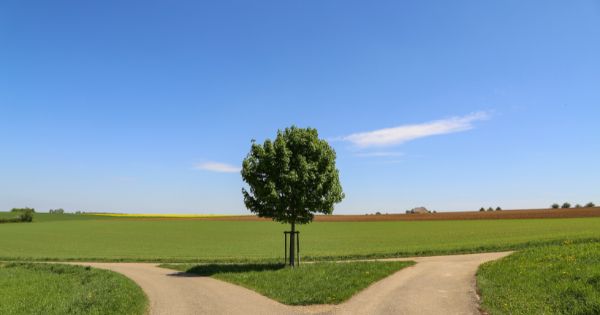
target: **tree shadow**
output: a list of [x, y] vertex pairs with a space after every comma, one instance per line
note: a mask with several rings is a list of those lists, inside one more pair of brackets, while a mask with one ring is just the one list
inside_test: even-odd
[[282, 263], [272, 263], [268, 264], [209, 264], [197, 265], [181, 273], [171, 274], [174, 276], [181, 276], [185, 277], [194, 276], [211, 276], [216, 274], [225, 273], [235, 273], [254, 272], [273, 271], [285, 268], [286, 265]]

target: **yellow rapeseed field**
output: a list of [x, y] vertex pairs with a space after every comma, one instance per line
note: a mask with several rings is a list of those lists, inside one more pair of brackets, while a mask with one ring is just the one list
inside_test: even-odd
[[137, 214], [115, 213], [86, 213], [86, 214], [98, 216], [121, 217], [141, 218], [145, 217], [162, 218], [198, 218], [219, 217], [226, 217], [229, 215], [215, 214], [155, 214], [157, 213], [151, 214]]

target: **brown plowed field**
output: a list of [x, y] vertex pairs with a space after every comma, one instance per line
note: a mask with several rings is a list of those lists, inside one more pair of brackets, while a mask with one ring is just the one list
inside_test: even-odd
[[432, 220], [470, 220], [493, 219], [528, 219], [551, 218], [570, 218], [593, 217], [600, 217], [600, 207], [592, 208], [553, 209], [508, 210], [483, 212], [477, 211], [453, 212], [443, 212], [424, 214], [410, 214], [354, 215], [345, 215], [317, 216], [315, 221], [409, 221]]
[[[320, 222], [355, 222], [378, 221], [413, 221], [436, 220], [479, 220], [502, 219], [529, 219], [552, 218], [571, 218], [600, 217], [600, 207], [594, 207], [591, 208], [550, 209], [507, 210], [483, 212], [477, 211], [451, 212], [443, 212], [424, 214], [393, 214], [371, 215], [319, 215], [315, 217], [315, 221]], [[142, 220], [146, 221], [169, 220], [195, 220], [218, 221], [269, 221], [271, 220], [250, 215], [239, 215], [241, 216], [203, 217], [194, 218], [176, 217], [163, 217], [127, 218], [123, 220]]]

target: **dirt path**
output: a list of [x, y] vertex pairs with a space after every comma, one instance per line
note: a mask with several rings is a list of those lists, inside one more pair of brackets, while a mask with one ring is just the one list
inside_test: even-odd
[[154, 264], [140, 263], [79, 263], [83, 265], [112, 270], [124, 274], [139, 284], [149, 298], [151, 315], [175, 314], [179, 315], [190, 314], [379, 314], [479, 314], [477, 296], [475, 290], [475, 272], [481, 263], [507, 256], [510, 252], [461, 255], [406, 258], [389, 260], [412, 260], [418, 263], [414, 266], [406, 268], [374, 284], [340, 305], [323, 305], [296, 307], [283, 305], [250, 290], [208, 277], [193, 276], [158, 267]]

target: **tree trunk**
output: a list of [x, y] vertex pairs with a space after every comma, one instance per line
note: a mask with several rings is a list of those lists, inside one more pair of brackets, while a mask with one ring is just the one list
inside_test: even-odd
[[291, 223], [290, 243], [289, 250], [289, 265], [292, 267], [296, 266], [295, 265], [295, 236], [296, 238], [295, 229], [295, 223]]

